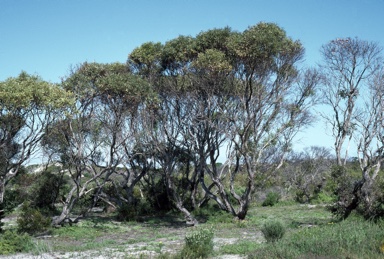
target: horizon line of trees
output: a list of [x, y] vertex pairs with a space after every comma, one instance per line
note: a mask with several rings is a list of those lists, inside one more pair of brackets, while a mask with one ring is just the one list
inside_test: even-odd
[[[369, 217], [383, 216], [383, 195], [380, 189], [380, 176], [384, 149], [384, 72], [380, 46], [356, 38], [336, 39], [322, 46], [323, 63], [317, 68], [306, 69], [299, 66], [304, 56], [304, 48], [299, 41], [291, 39], [282, 28], [272, 23], [260, 23], [242, 32], [234, 31], [229, 27], [201, 32], [196, 37], [180, 36], [163, 44], [151, 42], [142, 44], [130, 53], [126, 64], [103, 64], [86, 62], [75, 67], [60, 84], [50, 84], [37, 77], [22, 73], [17, 77], [0, 82], [0, 206], [3, 206], [5, 189], [12, 179], [21, 174], [23, 165], [36, 151], [41, 149], [50, 164], [58, 162], [63, 166], [55, 172], [57, 180], [68, 178], [65, 190], [54, 192], [49, 206], [59, 211], [52, 221], [55, 226], [70, 218], [71, 212], [85, 197], [91, 197], [80, 213], [84, 215], [101, 202], [127, 211], [137, 205], [137, 196], [151, 196], [151, 205], [159, 209], [173, 207], [181, 212], [189, 224], [199, 224], [192, 212], [211, 202], [240, 220], [245, 219], [254, 194], [281, 171], [285, 171], [294, 184], [300, 187], [305, 201], [309, 201], [308, 186], [320, 186], [321, 172], [330, 172], [335, 179], [342, 179], [333, 188], [338, 197], [333, 210], [345, 219], [353, 210], [360, 209]], [[313, 114], [316, 103], [327, 105], [331, 111], [320, 115], [330, 125], [334, 139], [335, 163], [330, 163], [330, 155], [324, 150], [314, 148], [305, 156], [292, 153], [292, 141], [296, 134], [319, 118]], [[359, 180], [348, 178], [348, 147], [351, 140], [357, 143]], [[287, 166], [287, 160], [293, 165], [295, 160], [298, 167]], [[305, 159], [322, 163], [302, 163]]]

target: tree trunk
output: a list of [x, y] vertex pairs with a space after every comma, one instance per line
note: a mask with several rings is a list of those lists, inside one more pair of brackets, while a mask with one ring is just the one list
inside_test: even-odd
[[350, 216], [351, 212], [357, 208], [360, 203], [361, 199], [361, 190], [364, 184], [364, 182], [365, 181], [361, 180], [357, 182], [356, 181], [352, 195], [353, 195], [352, 200], [345, 208], [344, 212], [342, 216], [342, 219], [346, 219]]
[[198, 222], [193, 216], [184, 206], [182, 200], [177, 193], [175, 185], [174, 185], [170, 175], [166, 175], [166, 179], [167, 185], [166, 184], [168, 194], [176, 207], [179, 211], [183, 213], [186, 220], [186, 224], [194, 226], [194, 225], [198, 225]]
[[3, 178], [0, 178], [0, 203], [1, 205], [4, 201], [5, 187], [5, 182]]
[[3, 182], [1, 178], [0, 182], [0, 233], [4, 230], [2, 229], [3, 225], [3, 221], [2, 223], [1, 221], [4, 217], [4, 212], [5, 214], [4, 207], [4, 194], [5, 190], [4, 186], [5, 188], [4, 180]]
[[71, 211], [74, 204], [76, 200], [76, 198], [73, 198], [73, 196], [74, 192], [78, 189], [75, 187], [73, 187], [71, 191], [69, 193], [65, 201], [63, 201], [64, 204], [60, 215], [56, 217], [54, 217], [52, 221], [52, 225], [55, 226], [62, 225], [65, 220], [69, 218], [69, 214]]

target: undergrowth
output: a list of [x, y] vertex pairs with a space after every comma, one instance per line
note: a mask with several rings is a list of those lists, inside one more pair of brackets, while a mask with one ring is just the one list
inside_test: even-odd
[[249, 254], [249, 258], [319, 258], [323, 257], [340, 258], [384, 258], [384, 253], [379, 249], [384, 239], [384, 232], [383, 225], [370, 222], [360, 219], [353, 218], [337, 223], [330, 223], [326, 225], [310, 227], [305, 227], [298, 231], [292, 232], [288, 237], [271, 244], [267, 244], [263, 247], [254, 251]]
[[0, 254], [3, 255], [7, 255], [16, 253], [21, 252], [28, 252], [32, 250], [33, 246], [33, 242], [31, 237], [27, 234], [19, 234], [15, 232], [9, 230], [5, 230], [0, 236]]

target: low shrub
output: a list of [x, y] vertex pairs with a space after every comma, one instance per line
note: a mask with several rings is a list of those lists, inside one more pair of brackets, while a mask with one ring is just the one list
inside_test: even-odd
[[118, 207], [116, 218], [119, 221], [131, 221], [136, 219], [137, 214], [135, 209], [134, 206], [131, 206], [127, 204], [123, 204], [123, 205]]
[[202, 207], [198, 208], [193, 211], [193, 214], [203, 222], [205, 221], [213, 225], [213, 224], [232, 223], [233, 221], [233, 216], [227, 212], [220, 209], [218, 205], [216, 204], [209, 204], [209, 203]]
[[334, 195], [328, 194], [324, 192], [319, 192], [315, 200], [311, 201], [312, 203], [319, 204], [331, 204], [335, 202], [336, 198]]
[[50, 172], [49, 170], [40, 174], [38, 178], [35, 182], [32, 188], [31, 192], [31, 196], [32, 204], [36, 207], [40, 209], [44, 209], [50, 211], [55, 211], [55, 204], [60, 193], [61, 189], [63, 189], [65, 182], [62, 174], [58, 173]]
[[122, 206], [118, 207], [116, 218], [120, 221], [134, 221], [138, 220], [140, 216], [146, 215], [152, 212], [150, 205], [145, 201], [143, 200], [139, 200], [132, 204], [123, 204]]
[[273, 206], [279, 202], [280, 198], [281, 198], [279, 193], [275, 192], [268, 192], [268, 193], [266, 197], [266, 198], [262, 204], [262, 206]]
[[188, 233], [185, 237], [185, 245], [180, 253], [180, 258], [207, 258], [213, 251], [213, 238], [214, 234], [212, 228], [204, 228]]
[[37, 234], [43, 233], [49, 229], [51, 224], [51, 220], [49, 217], [45, 217], [39, 210], [33, 207], [31, 207], [29, 203], [25, 202], [22, 206], [21, 208], [21, 212], [17, 220], [17, 225], [18, 225], [17, 229], [19, 233], [27, 233], [32, 235]]
[[276, 242], [276, 241], [281, 239], [284, 235], [286, 230], [285, 227], [281, 221], [275, 220], [273, 221], [269, 221], [264, 224], [261, 230], [267, 242]]
[[27, 234], [19, 234], [8, 230], [6, 231], [0, 235], [0, 254], [3, 255], [7, 255], [16, 253], [21, 252], [28, 252], [33, 245], [33, 243], [31, 237]]

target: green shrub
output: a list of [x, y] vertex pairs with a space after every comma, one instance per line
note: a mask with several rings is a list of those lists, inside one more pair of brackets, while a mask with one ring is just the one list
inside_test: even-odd
[[324, 192], [319, 192], [316, 198], [316, 199], [312, 201], [312, 203], [325, 204], [330, 204], [335, 202], [336, 198], [334, 195], [331, 195]]
[[49, 217], [45, 217], [38, 209], [31, 207], [29, 203], [25, 202], [22, 206], [21, 209], [21, 213], [18, 218], [17, 220], [18, 228], [18, 232], [21, 233], [27, 233], [32, 235], [37, 234], [43, 233], [49, 229], [51, 224], [51, 220]]
[[8, 230], [6, 231], [0, 235], [0, 254], [3, 255], [13, 254], [19, 252], [27, 252], [32, 246], [32, 241], [31, 237], [27, 234], [21, 234], [21, 235], [11, 231]]
[[280, 194], [279, 194], [276, 192], [268, 192], [267, 196], [266, 197], [266, 198], [262, 204], [262, 206], [273, 206], [279, 202], [280, 198]]
[[39, 177], [36, 182], [35, 182], [31, 191], [31, 199], [34, 206], [41, 209], [45, 209], [49, 211], [55, 211], [55, 204], [60, 193], [60, 190], [64, 187], [65, 183], [63, 179], [63, 175], [59, 173], [54, 173], [49, 171], [45, 171], [39, 175]]
[[146, 200], [155, 211], [168, 211], [172, 209], [172, 203], [169, 198], [166, 188], [165, 184], [164, 186], [164, 181], [165, 180], [161, 179], [156, 181], [154, 184], [146, 186], [143, 191], [144, 191], [144, 195], [146, 198]]
[[150, 204], [148, 203], [144, 200], [139, 200], [132, 204], [124, 204], [118, 208], [117, 213], [117, 220], [122, 221], [136, 221], [141, 216], [147, 215], [148, 214], [152, 211], [151, 208]]
[[119, 221], [131, 221], [136, 220], [137, 213], [134, 206], [127, 204], [123, 204], [123, 205], [118, 207], [116, 218]]
[[6, 189], [4, 195], [4, 208], [6, 212], [10, 212], [18, 206], [26, 199], [28, 198], [28, 195], [26, 193], [26, 189], [20, 186], [17, 186], [17, 185], [10, 188]]
[[214, 224], [233, 223], [233, 216], [227, 212], [220, 209], [218, 205], [217, 204], [207, 203], [205, 206], [198, 208], [193, 211], [194, 215], [202, 220], [214, 225]]
[[27, 199], [29, 199], [29, 188], [33, 183], [36, 179], [36, 175], [27, 174], [26, 168], [21, 167], [19, 171], [15, 177], [10, 180], [5, 191], [4, 196], [4, 208], [6, 213], [10, 212], [21, 204]]
[[185, 237], [185, 245], [180, 253], [181, 258], [207, 258], [213, 251], [213, 238], [214, 234], [212, 228], [204, 228], [188, 233]]
[[261, 230], [267, 242], [275, 242], [280, 239], [284, 236], [286, 230], [285, 227], [281, 221], [273, 220], [275, 221], [270, 221], [265, 223], [262, 228]]

